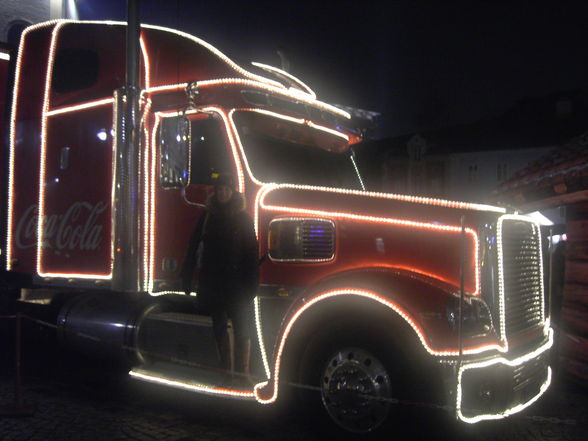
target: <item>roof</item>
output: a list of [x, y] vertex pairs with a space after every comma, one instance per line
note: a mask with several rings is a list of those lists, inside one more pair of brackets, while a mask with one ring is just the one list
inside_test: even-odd
[[588, 151], [588, 131], [548, 153], [519, 171], [493, 191], [492, 197], [495, 201], [523, 207], [554, 206], [578, 202], [582, 200], [588, 199]]

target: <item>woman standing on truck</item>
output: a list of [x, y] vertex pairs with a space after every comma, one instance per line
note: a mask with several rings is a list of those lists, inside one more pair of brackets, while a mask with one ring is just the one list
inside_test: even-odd
[[247, 380], [250, 374], [250, 359], [252, 310], [251, 305], [258, 286], [258, 246], [252, 219], [246, 211], [244, 198], [234, 187], [231, 175], [219, 175], [215, 181], [214, 191], [208, 199], [206, 210], [200, 218], [191, 238], [182, 271], [183, 290], [187, 294], [191, 292], [193, 271], [198, 263], [199, 271], [197, 292], [198, 310], [212, 316], [214, 333], [219, 351], [222, 368], [228, 371], [231, 366], [231, 346], [227, 327], [229, 317], [232, 321], [235, 340], [235, 369], [245, 375], [242, 379]]

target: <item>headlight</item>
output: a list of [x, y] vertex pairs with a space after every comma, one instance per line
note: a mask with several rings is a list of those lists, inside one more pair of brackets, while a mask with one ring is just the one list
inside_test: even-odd
[[[467, 298], [463, 300], [462, 311], [462, 331], [469, 334], [476, 333], [486, 333], [492, 328], [492, 322], [490, 312], [487, 306], [481, 299], [475, 298]], [[447, 319], [453, 329], [457, 331], [459, 326], [459, 308], [460, 298], [451, 296], [446, 305]]]
[[330, 220], [307, 218], [279, 218], [270, 222], [268, 240], [269, 256], [273, 261], [294, 262], [325, 262], [333, 259], [335, 255], [335, 223]]

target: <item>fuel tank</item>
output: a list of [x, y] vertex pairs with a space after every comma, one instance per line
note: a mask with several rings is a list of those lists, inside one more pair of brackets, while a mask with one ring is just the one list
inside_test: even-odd
[[93, 358], [107, 359], [133, 365], [170, 362], [185, 366], [209, 365], [216, 366], [219, 362], [210, 318], [196, 313], [192, 298], [177, 295], [154, 297], [147, 295], [97, 292], [78, 295], [64, 304], [59, 313], [57, 321], [59, 341], [62, 345], [74, 351]]

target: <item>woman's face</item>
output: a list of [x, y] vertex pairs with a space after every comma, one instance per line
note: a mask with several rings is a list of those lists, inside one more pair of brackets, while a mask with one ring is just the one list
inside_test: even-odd
[[219, 186], [215, 189], [216, 197], [219, 203], [224, 204], [228, 202], [231, 198], [233, 193], [233, 190], [229, 187], [222, 185], [220, 186]]

